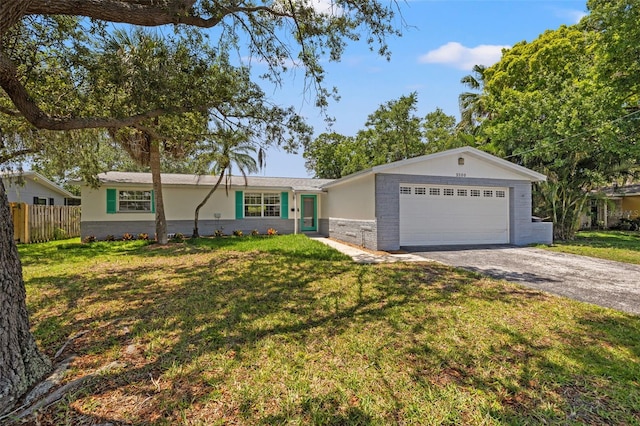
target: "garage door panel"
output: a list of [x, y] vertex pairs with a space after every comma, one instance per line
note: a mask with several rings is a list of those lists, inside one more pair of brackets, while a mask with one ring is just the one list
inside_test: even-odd
[[401, 185], [400, 204], [400, 245], [449, 245], [472, 244], [500, 244], [509, 242], [508, 188], [434, 185]]

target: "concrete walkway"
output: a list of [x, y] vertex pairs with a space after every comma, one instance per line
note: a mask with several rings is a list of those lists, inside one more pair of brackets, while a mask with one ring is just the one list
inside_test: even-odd
[[324, 237], [312, 237], [311, 239], [318, 241], [331, 247], [351, 257], [356, 263], [365, 264], [381, 263], [404, 262], [426, 262], [425, 258], [421, 256], [412, 254], [394, 254], [379, 252], [374, 252], [365, 250]]

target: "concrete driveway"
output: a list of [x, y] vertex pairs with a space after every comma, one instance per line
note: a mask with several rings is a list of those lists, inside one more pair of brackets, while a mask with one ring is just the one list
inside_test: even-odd
[[607, 307], [634, 314], [640, 314], [640, 265], [634, 265], [569, 254], [557, 253], [535, 248], [506, 246], [494, 247], [442, 248], [412, 248], [412, 254], [494, 277], [525, 285], [532, 288]]

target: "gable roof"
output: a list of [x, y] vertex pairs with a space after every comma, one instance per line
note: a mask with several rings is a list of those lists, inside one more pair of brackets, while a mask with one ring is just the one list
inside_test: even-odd
[[8, 179], [9, 183], [13, 183], [17, 181], [22, 178], [24, 179], [28, 179], [45, 187], [53, 191], [58, 193], [62, 196], [66, 198], [73, 198], [75, 199], [80, 198], [51, 181], [41, 174], [37, 172], [33, 171], [26, 171], [22, 172], [10, 172], [0, 173], [0, 178], [4, 179]]
[[[315, 191], [321, 191], [322, 185], [329, 183], [330, 179], [275, 177], [247, 176], [247, 186], [250, 187], [278, 190]], [[163, 173], [161, 176], [162, 184], [174, 186], [203, 186], [210, 187], [214, 186], [219, 176], [207, 175], [183, 174], [168, 174]], [[152, 177], [151, 173], [124, 172], [111, 171], [97, 175], [99, 180], [103, 184], [135, 184], [152, 185]], [[238, 187], [245, 187], [245, 179], [241, 176], [231, 176], [231, 186]]]
[[546, 181], [546, 176], [525, 167], [521, 166], [472, 147], [468, 146], [444, 151], [385, 164], [372, 167], [346, 176], [323, 185], [323, 189], [337, 185], [362, 177], [373, 174], [383, 173], [388, 170], [410, 165], [421, 162], [440, 158], [450, 156], [465, 154], [475, 157], [493, 165], [510, 171], [520, 175], [529, 180], [534, 182], [539, 181]]
[[[601, 189], [600, 192], [604, 193], [605, 195], [614, 197], [635, 196], [640, 195], [640, 183], [633, 184], [618, 186], [613, 186]], [[595, 192], [599, 192], [599, 191], [592, 191]]]

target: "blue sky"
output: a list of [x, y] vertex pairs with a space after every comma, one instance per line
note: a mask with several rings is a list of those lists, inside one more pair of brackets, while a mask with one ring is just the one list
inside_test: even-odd
[[[546, 30], [577, 23], [586, 12], [586, 0], [421, 0], [399, 3], [406, 27], [402, 37], [388, 40], [392, 53], [390, 62], [370, 51], [364, 43], [354, 43], [349, 46], [340, 63], [326, 63], [327, 85], [338, 87], [341, 100], [330, 104], [329, 112], [336, 120], [332, 130], [345, 135], [353, 135], [364, 126], [367, 116], [384, 103], [415, 91], [418, 95], [418, 115], [423, 116], [439, 107], [446, 113], [458, 117], [458, 95], [466, 90], [459, 80], [469, 73], [474, 64], [490, 65], [499, 60], [501, 48], [524, 40], [531, 41]], [[289, 84], [269, 94], [277, 104], [293, 106], [314, 126], [316, 136], [328, 129], [308, 93], [303, 92], [303, 72], [288, 74]], [[270, 148], [267, 155], [267, 166], [259, 173], [266, 176], [309, 177], [301, 153], [294, 155]], [[403, 24], [398, 17], [398, 25]]]

